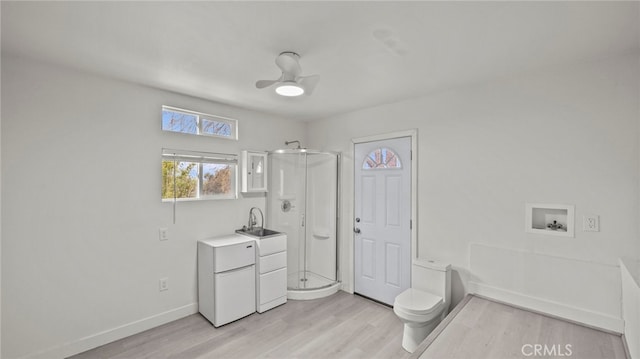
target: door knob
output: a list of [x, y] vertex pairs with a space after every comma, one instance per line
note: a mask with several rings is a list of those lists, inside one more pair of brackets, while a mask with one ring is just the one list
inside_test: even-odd
[[360, 234], [361, 232], [362, 231], [358, 228], [354, 227], [354, 231], [356, 234]]

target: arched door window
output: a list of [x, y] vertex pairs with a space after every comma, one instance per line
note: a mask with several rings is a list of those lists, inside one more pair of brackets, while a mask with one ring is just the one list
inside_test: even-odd
[[365, 158], [362, 167], [364, 170], [377, 169], [398, 169], [402, 167], [401, 162], [397, 155], [393, 151], [388, 148], [378, 148], [369, 153]]

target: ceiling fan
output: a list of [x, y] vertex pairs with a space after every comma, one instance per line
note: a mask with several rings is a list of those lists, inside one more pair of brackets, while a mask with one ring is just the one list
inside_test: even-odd
[[303, 94], [310, 95], [316, 86], [319, 80], [319, 75], [299, 76], [302, 70], [299, 63], [300, 56], [296, 53], [287, 51], [279, 54], [275, 61], [277, 66], [282, 70], [282, 75], [277, 80], [260, 80], [256, 82], [256, 88], [261, 89], [277, 84], [275, 90], [279, 95], [291, 97], [298, 96]]

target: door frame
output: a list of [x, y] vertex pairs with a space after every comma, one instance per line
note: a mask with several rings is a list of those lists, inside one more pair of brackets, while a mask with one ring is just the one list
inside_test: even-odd
[[[352, 179], [352, 183], [353, 189], [351, 197], [352, 206], [349, 221], [351, 230], [354, 226], [355, 192], [355, 144], [392, 139], [410, 137], [411, 141], [411, 191], [410, 195], [411, 201], [410, 208], [411, 230], [411, 254], [410, 258], [411, 264], [418, 256], [418, 244], [417, 240], [418, 234], [418, 220], [417, 222], [418, 208], [417, 204], [418, 192], [417, 178], [418, 170], [418, 137], [418, 129], [411, 129], [407, 130], [386, 133], [356, 138], [352, 138], [352, 143], [351, 150], [353, 161], [350, 171]], [[349, 263], [351, 274], [350, 293], [354, 293], [355, 283], [355, 270], [354, 266], [355, 258], [355, 234], [352, 229], [349, 243], [349, 248], [351, 255], [351, 259]]]

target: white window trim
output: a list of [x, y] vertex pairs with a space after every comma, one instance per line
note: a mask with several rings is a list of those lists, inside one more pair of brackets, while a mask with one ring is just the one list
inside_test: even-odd
[[[197, 119], [196, 134], [189, 133], [177, 131], [166, 130], [162, 128], [162, 120], [161, 123], [161, 129], [166, 132], [183, 133], [181, 134], [204, 136], [224, 139], [229, 140], [238, 140], [238, 121], [234, 119], [194, 111], [170, 106], [162, 105], [162, 111], [168, 111], [185, 113], [186, 114], [196, 116]], [[201, 119], [208, 119], [229, 124], [231, 127], [231, 136], [225, 136], [207, 133], [202, 132], [202, 123]]]
[[[193, 198], [179, 198], [175, 197], [175, 190], [173, 198], [161, 198], [162, 202], [181, 202], [209, 200], [238, 199], [238, 156], [234, 154], [217, 153], [193, 151], [162, 148], [162, 159], [166, 160], [192, 162], [198, 163], [199, 170], [198, 179], [197, 197]], [[201, 188], [203, 177], [202, 165], [206, 163], [224, 164], [225, 163], [233, 165], [233, 190], [231, 194], [227, 195], [201, 195]]]

